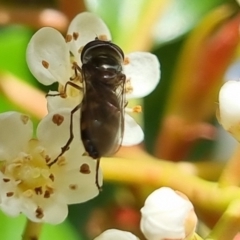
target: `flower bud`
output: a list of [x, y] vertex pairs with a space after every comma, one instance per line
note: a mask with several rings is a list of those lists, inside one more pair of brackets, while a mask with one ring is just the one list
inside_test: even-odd
[[148, 240], [180, 240], [187, 239], [194, 234], [197, 222], [197, 218], [194, 211], [192, 203], [188, 200], [186, 196], [171, 189], [166, 187], [162, 187], [149, 195], [145, 202], [144, 206], [141, 210], [142, 215], [141, 222], [141, 229], [143, 233]]
[[240, 141], [240, 81], [227, 81], [221, 88], [219, 94], [219, 112], [218, 119], [220, 123], [226, 131], [228, 131], [236, 140]]
[[138, 240], [140, 239], [136, 237], [136, 236], [131, 233], [126, 231], [122, 231], [117, 229], [111, 229], [107, 230], [102, 233], [97, 237], [93, 240], [110, 240], [114, 239], [121, 240]]

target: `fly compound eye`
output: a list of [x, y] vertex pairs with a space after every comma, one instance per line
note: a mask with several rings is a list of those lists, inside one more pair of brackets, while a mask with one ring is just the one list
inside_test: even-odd
[[116, 45], [110, 42], [102, 41], [97, 39], [97, 40], [92, 41], [85, 45], [85, 46], [82, 51], [81, 56], [81, 58], [82, 64], [86, 64], [92, 59], [102, 55], [111, 58], [115, 58], [118, 63], [122, 64], [124, 59], [124, 55], [121, 49]]

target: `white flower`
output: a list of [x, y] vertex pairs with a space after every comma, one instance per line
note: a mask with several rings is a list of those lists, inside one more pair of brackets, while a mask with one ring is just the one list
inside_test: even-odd
[[[58, 81], [61, 85], [59, 91], [62, 92], [65, 85], [74, 75], [73, 66], [73, 62], [76, 62], [79, 67], [81, 67], [80, 56], [81, 50], [88, 42], [92, 41], [97, 37], [100, 39], [111, 40], [111, 36], [107, 27], [103, 21], [92, 13], [85, 12], [76, 16], [70, 24], [65, 40], [57, 30], [48, 27], [40, 29], [32, 38], [29, 43], [27, 50], [27, 62], [30, 70], [37, 80], [43, 84], [48, 85]], [[160, 79], [160, 68], [158, 60], [153, 54], [144, 52], [137, 52], [126, 55], [125, 62], [123, 66], [123, 71], [126, 76], [127, 82], [126, 86], [127, 98], [143, 97], [150, 93], [156, 86]], [[56, 97], [48, 97], [48, 107], [49, 111], [65, 107], [73, 108], [81, 102], [82, 98], [82, 92], [69, 86], [66, 98]], [[123, 145], [132, 145], [137, 144], [143, 140], [143, 133], [141, 129], [131, 117], [128, 115], [125, 119], [125, 129]], [[76, 79], [75, 83], [81, 86], [79, 79]], [[125, 136], [127, 131], [128, 138]], [[49, 92], [55, 94], [58, 92]], [[71, 57], [69, 53], [71, 51]]]
[[162, 240], [166, 239], [173, 240], [177, 239], [179, 240], [184, 239], [190, 235], [194, 233], [197, 221], [196, 215], [193, 210], [193, 206], [190, 201], [184, 198], [171, 189], [166, 187], [162, 187], [149, 195], [145, 202], [145, 204], [141, 211], [142, 216], [141, 221], [141, 230], [145, 236], [149, 240]]
[[123, 231], [115, 229], [111, 229], [107, 230], [100, 234], [98, 237], [94, 238], [94, 240], [111, 240], [115, 239], [120, 240], [138, 240], [140, 239], [136, 237], [136, 236], [129, 232], [125, 231]]
[[[48, 114], [38, 125], [36, 134], [38, 139], [32, 138], [33, 130], [32, 122], [27, 116], [16, 112], [8, 112], [0, 114], [0, 209], [11, 216], [15, 216], [21, 213], [25, 214], [30, 220], [37, 222], [46, 222], [54, 224], [58, 224], [64, 220], [68, 213], [68, 204], [84, 202], [98, 195], [99, 191], [95, 183], [96, 177], [96, 162], [91, 158], [86, 156], [82, 156], [85, 151], [79, 136], [79, 123], [79, 116], [74, 117], [74, 130], [77, 136], [74, 139], [69, 150], [65, 152], [62, 156], [58, 157], [61, 152], [61, 147], [63, 147], [69, 138], [69, 132], [70, 116], [69, 109], [62, 109], [61, 111]], [[98, 182], [102, 186], [102, 176], [99, 169], [98, 176]], [[58, 160], [53, 164], [49, 164], [56, 159]]]
[[221, 88], [219, 94], [219, 106], [218, 119], [220, 123], [226, 131], [228, 131], [233, 137], [239, 141], [240, 141], [240, 88], [240, 81], [227, 81]]

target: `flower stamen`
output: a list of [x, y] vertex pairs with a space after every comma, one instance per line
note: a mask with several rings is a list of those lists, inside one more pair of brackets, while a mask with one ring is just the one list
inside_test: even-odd
[[8, 178], [3, 178], [4, 183], [5, 182], [9, 182], [11, 180]]
[[42, 209], [39, 207], [37, 207], [36, 211], [35, 209], [36, 216], [38, 219], [42, 219], [44, 216], [43, 209]]
[[66, 43], [70, 42], [72, 40], [72, 36], [73, 35], [67, 34], [65, 38]]
[[43, 60], [42, 59], [42, 64], [44, 68], [48, 69], [49, 67], [49, 63], [47, 61]]
[[80, 168], [80, 172], [84, 174], [89, 174], [90, 172], [90, 168], [88, 164], [85, 163], [81, 165]]
[[77, 185], [75, 184], [70, 184], [69, 187], [71, 190], [76, 190], [77, 189]]
[[14, 192], [7, 192], [6, 195], [8, 197], [10, 197], [14, 195]]
[[42, 195], [43, 191], [42, 192], [42, 187], [40, 186], [41, 187], [37, 187], [34, 189], [36, 194], [38, 195]]
[[52, 181], [53, 183], [55, 178], [54, 175], [52, 173], [49, 175], [49, 177]]
[[26, 115], [21, 115], [21, 121], [25, 124], [27, 124], [29, 120], [29, 117]]
[[100, 40], [104, 41], [108, 41], [108, 39], [107, 35], [103, 34], [102, 35], [98, 35], [97, 39], [98, 38]]
[[77, 32], [73, 32], [73, 39], [76, 41], [78, 38], [79, 37], [79, 33]]
[[52, 119], [53, 123], [57, 125], [58, 126], [60, 126], [64, 120], [64, 117], [62, 115], [58, 114], [54, 114]]
[[125, 110], [126, 112], [131, 113], [141, 113], [142, 111], [142, 106], [140, 105], [136, 105], [135, 107], [131, 108], [126, 107]]
[[124, 60], [123, 64], [126, 65], [130, 63], [130, 61], [129, 57], [125, 57]]
[[131, 82], [130, 79], [128, 79], [126, 80], [125, 89], [125, 93], [127, 94], [131, 94], [133, 91], [134, 90], [132, 84], [131, 86]]

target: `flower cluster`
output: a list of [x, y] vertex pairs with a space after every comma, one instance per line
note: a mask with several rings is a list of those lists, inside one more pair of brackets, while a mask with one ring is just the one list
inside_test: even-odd
[[[0, 154], [1, 163], [0, 168], [0, 183], [1, 189], [0, 202], [0, 206], [3, 211], [13, 216], [23, 213], [31, 220], [37, 222], [45, 221], [54, 224], [62, 222], [66, 217], [68, 212], [67, 205], [86, 201], [94, 197], [98, 194], [98, 189], [95, 184], [96, 170], [96, 162], [88, 156], [83, 156], [85, 151], [79, 139], [79, 132], [78, 115], [74, 116], [73, 122], [75, 131], [77, 136], [73, 141], [70, 149], [63, 155], [59, 157], [59, 148], [65, 144], [69, 137], [70, 114], [68, 109], [63, 109], [56, 112], [49, 113], [38, 125], [36, 134], [37, 138], [32, 138], [33, 130], [33, 125], [29, 117], [23, 114], [15, 112], [9, 112], [0, 114], [0, 132], [1, 130], [0, 145], [1, 149]], [[98, 178], [99, 183], [102, 184], [102, 176], [99, 169]], [[56, 159], [56, 163], [51, 166], [51, 163]]]
[[[39, 82], [46, 85], [50, 85], [55, 82], [59, 83], [58, 91], [50, 91], [47, 98], [48, 102], [48, 115], [40, 121], [35, 134], [33, 132], [33, 125], [29, 117], [21, 113], [11, 112], [0, 114], [0, 183], [1, 187], [0, 198], [0, 208], [6, 213], [13, 216], [23, 213], [31, 220], [35, 222], [48, 222], [54, 224], [62, 222], [67, 216], [69, 204], [84, 202], [98, 195], [99, 189], [102, 184], [102, 173], [98, 166], [98, 162], [87, 155], [80, 134], [81, 129], [79, 125], [80, 110], [71, 115], [71, 111], [81, 103], [83, 97], [84, 79], [82, 79], [81, 70], [76, 73], [76, 69], [81, 69], [81, 51], [88, 42], [97, 38], [108, 41], [112, 40], [110, 33], [104, 22], [94, 14], [85, 12], [77, 15], [71, 23], [65, 38], [55, 29], [47, 27], [40, 29], [32, 38], [29, 43], [26, 56], [29, 69]], [[127, 55], [124, 60], [123, 72], [126, 76], [125, 92], [128, 98], [143, 97], [152, 91], [159, 82], [160, 74], [159, 64], [157, 58], [149, 53], [138, 52]], [[125, 124], [123, 140], [123, 144], [128, 145], [137, 144], [143, 140], [143, 131], [130, 116], [125, 114]], [[73, 131], [71, 143], [67, 145], [71, 135]], [[73, 83], [75, 87], [68, 85], [69, 80]], [[126, 112], [135, 110], [126, 108]]]

